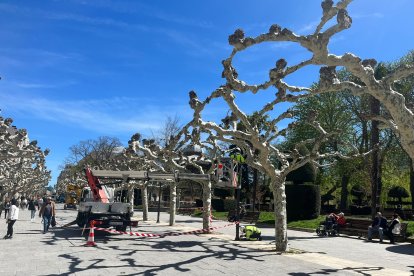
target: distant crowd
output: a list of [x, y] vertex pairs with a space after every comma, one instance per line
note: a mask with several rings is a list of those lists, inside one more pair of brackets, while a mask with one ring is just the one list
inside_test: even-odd
[[31, 222], [35, 222], [36, 212], [38, 212], [38, 216], [42, 218], [43, 226], [43, 232], [44, 234], [48, 232], [51, 225], [52, 227], [56, 225], [56, 219], [55, 221], [56, 211], [55, 204], [51, 197], [38, 195], [36, 196], [31, 196], [28, 200], [24, 197], [14, 198], [10, 199], [6, 198], [0, 209], [0, 219], [4, 210], [4, 219], [6, 219], [7, 227], [7, 232], [3, 239], [13, 239], [13, 227], [19, 217], [19, 211], [27, 208], [31, 213]]

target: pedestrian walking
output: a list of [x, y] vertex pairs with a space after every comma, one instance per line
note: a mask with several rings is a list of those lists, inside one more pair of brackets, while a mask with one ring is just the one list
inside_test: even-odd
[[18, 219], [19, 212], [19, 208], [17, 206], [17, 201], [14, 197], [11, 202], [10, 210], [9, 210], [7, 222], [8, 226], [7, 229], [7, 233], [4, 239], [12, 239], [13, 235], [13, 227], [15, 223]]
[[20, 205], [22, 210], [25, 210], [27, 207], [28, 202], [26, 198], [22, 196]]
[[43, 198], [38, 195], [37, 196], [37, 204], [39, 211], [42, 207], [44, 202], [43, 199]]
[[31, 212], [31, 222], [34, 222], [36, 213], [36, 203], [34, 198], [33, 196], [29, 199], [28, 206], [28, 210], [32, 211]]
[[44, 235], [48, 231], [53, 218], [55, 217], [55, 203], [51, 201], [51, 197], [48, 197], [39, 212], [39, 217], [42, 217], [43, 221], [43, 233]]
[[11, 205], [10, 200], [7, 198], [6, 197], [4, 204], [4, 212], [5, 210], [4, 218], [7, 219], [7, 216], [9, 212]]

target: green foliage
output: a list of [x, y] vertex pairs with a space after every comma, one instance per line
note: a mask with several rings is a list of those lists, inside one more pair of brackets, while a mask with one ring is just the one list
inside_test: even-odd
[[399, 186], [393, 186], [388, 192], [388, 196], [390, 197], [397, 198], [401, 200], [401, 198], [405, 198], [409, 197], [409, 194], [407, 190], [403, 187]]
[[344, 140], [353, 133], [352, 128], [353, 123], [355, 122], [354, 115], [349, 109], [349, 104], [345, 101], [343, 93], [327, 93], [323, 94], [317, 95], [315, 97], [307, 98], [300, 101], [293, 109], [294, 119], [298, 122], [294, 129], [289, 130], [287, 137], [287, 143], [291, 145], [309, 138], [314, 138], [318, 136], [318, 132], [309, 123], [317, 120], [327, 132], [341, 132], [341, 135], [337, 137], [337, 139], [332, 138], [330, 142], [325, 146], [332, 148], [338, 147], [337, 146], [339, 139]]
[[[384, 160], [382, 174], [382, 179], [383, 191], [381, 197], [381, 204], [385, 206], [385, 204], [388, 200], [388, 193], [392, 187], [397, 186], [403, 187], [404, 189], [408, 191], [410, 190], [409, 167], [409, 161], [407, 156], [405, 152], [400, 148], [394, 148], [388, 152]], [[409, 197], [408, 201], [412, 199]]]
[[215, 188], [213, 191], [215, 196], [220, 197], [218, 198], [225, 199], [227, 197], [233, 196], [235, 194], [229, 189], [225, 189]]
[[295, 184], [302, 184], [306, 182], [310, 182], [314, 183], [316, 178], [316, 173], [314, 167], [310, 164], [308, 163], [303, 166], [289, 173], [286, 177], [286, 181], [291, 181]]
[[320, 194], [320, 188], [318, 185], [308, 184], [298, 185], [294, 185], [288, 184], [286, 186], [287, 212], [287, 217], [289, 221], [301, 219], [310, 219], [315, 218], [319, 216], [321, 207]]
[[299, 228], [310, 229], [314, 230], [315, 229], [319, 226], [320, 222], [325, 220], [325, 215], [321, 215], [316, 218], [308, 220], [301, 220], [291, 221], [288, 223], [288, 227], [295, 227]]
[[366, 195], [366, 191], [361, 187], [363, 186], [356, 184], [358, 185], [354, 185], [351, 189], [351, 195], [356, 196], [354, 197], [360, 198]]
[[234, 210], [236, 207], [236, 201], [233, 199], [212, 199], [211, 203], [212, 205], [212, 209], [216, 211], [222, 212], [225, 211]]
[[353, 185], [351, 189], [350, 194], [356, 198], [356, 200], [354, 200], [354, 202], [357, 206], [361, 206], [363, 203], [363, 201], [366, 196], [367, 192], [365, 189], [365, 188], [358, 184], [354, 185]]
[[236, 200], [234, 199], [225, 199], [224, 202], [224, 210], [226, 211], [235, 210], [236, 208]]
[[211, 208], [214, 210], [219, 211], [221, 211], [219, 212], [224, 211], [224, 200], [222, 199], [211, 199], [211, 206], [212, 204]]

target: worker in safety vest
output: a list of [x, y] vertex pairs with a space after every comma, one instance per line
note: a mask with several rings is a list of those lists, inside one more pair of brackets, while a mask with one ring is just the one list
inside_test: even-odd
[[255, 226], [251, 225], [247, 225], [247, 226], [242, 227], [242, 231], [245, 235], [245, 239], [248, 240], [257, 240], [261, 241], [262, 239], [261, 234], [261, 230]]
[[241, 164], [245, 163], [245, 157], [243, 155], [241, 150], [238, 146], [234, 145], [230, 145], [229, 150], [230, 148], [230, 158], [231, 158], [236, 162]]

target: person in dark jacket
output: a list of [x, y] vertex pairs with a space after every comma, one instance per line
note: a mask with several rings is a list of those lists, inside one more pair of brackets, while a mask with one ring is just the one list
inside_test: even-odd
[[51, 201], [51, 197], [48, 197], [39, 212], [39, 217], [42, 217], [43, 219], [43, 226], [44, 226], [43, 230], [43, 234], [46, 234], [44, 233], [48, 232], [50, 225], [52, 221], [52, 217], [55, 217], [55, 206], [54, 202]]
[[28, 204], [28, 210], [32, 211], [31, 212], [31, 222], [34, 222], [36, 213], [36, 208], [34, 196], [33, 196], [29, 199]]
[[4, 218], [7, 219], [7, 216], [9, 212], [11, 205], [11, 204], [8, 198], [6, 198], [4, 204], [4, 209], [5, 213], [4, 214]]
[[377, 212], [376, 216], [373, 221], [371, 225], [371, 226], [368, 227], [368, 237], [367, 237], [369, 241], [372, 240], [372, 235], [374, 232], [378, 232], [379, 236], [380, 242], [383, 242], [383, 236], [385, 231], [387, 231], [387, 222], [386, 218], [382, 216], [381, 212]]

